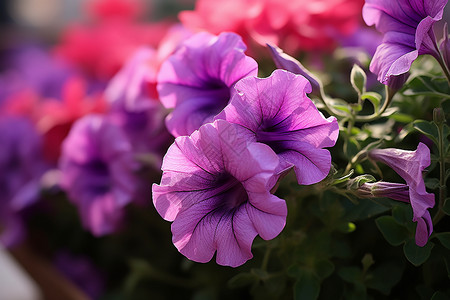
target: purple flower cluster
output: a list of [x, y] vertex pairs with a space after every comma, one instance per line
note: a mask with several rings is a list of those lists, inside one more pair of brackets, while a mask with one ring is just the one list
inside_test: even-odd
[[[160, 215], [167, 221], [172, 221], [173, 242], [179, 251], [190, 259], [199, 262], [209, 262], [215, 253], [218, 264], [237, 267], [252, 257], [251, 248], [253, 239], [258, 235], [267, 240], [276, 237], [284, 228], [287, 212], [285, 201], [272, 194], [280, 177], [286, 171], [294, 167], [299, 184], [314, 184], [325, 178], [331, 168], [331, 157], [329, 151], [322, 148], [334, 146], [338, 136], [338, 125], [335, 117], [325, 118], [305, 94], [311, 91], [311, 85], [304, 77], [282, 70], [276, 70], [269, 78], [244, 77], [255, 72], [256, 65], [242, 54], [242, 45], [237, 52], [234, 45], [241, 40], [233, 34], [227, 33], [215, 38], [205, 34], [194, 36], [187, 45], [195, 45], [192, 41], [207, 37], [210, 49], [201, 51], [201, 60], [198, 51], [187, 48], [175, 54], [160, 72], [180, 75], [168, 85], [166, 74], [158, 76], [165, 81], [158, 84], [162, 99], [175, 107], [167, 123], [173, 134], [194, 132], [189, 136], [178, 136], [163, 159], [163, 174], [160, 185], [153, 184], [153, 202]], [[185, 73], [185, 66], [197, 67]], [[220, 87], [210, 84], [220, 79]], [[175, 116], [180, 113], [186, 114], [182, 119]], [[217, 65], [212, 61], [220, 61]]]

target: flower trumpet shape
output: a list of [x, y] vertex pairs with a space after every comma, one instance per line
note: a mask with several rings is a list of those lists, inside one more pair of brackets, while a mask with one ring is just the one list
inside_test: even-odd
[[153, 184], [153, 203], [159, 214], [167, 221], [172, 221], [173, 243], [180, 252], [188, 258], [197, 262], [209, 262], [216, 251], [217, 264], [235, 267], [241, 265], [252, 257], [251, 249], [252, 241], [258, 234], [265, 240], [273, 239], [284, 229], [287, 212], [286, 202], [270, 193], [279, 176], [274, 175], [279, 169], [279, 159], [267, 145], [248, 141], [245, 135], [245, 130], [224, 120], [217, 120], [213, 123], [207, 123], [189, 136], [178, 137], [169, 149], [164, 159], [162, 168], [163, 174], [160, 185]]
[[406, 183], [409, 188], [409, 198], [413, 211], [413, 221], [417, 222], [417, 226], [415, 239], [418, 246], [424, 246], [427, 242], [433, 230], [433, 226], [428, 208], [432, 208], [435, 203], [435, 198], [434, 194], [426, 193], [425, 184], [422, 175], [423, 170], [430, 165], [430, 152], [427, 146], [420, 142], [415, 152], [392, 148], [382, 149], [374, 149], [369, 152], [369, 158], [375, 161], [379, 161], [389, 166], [406, 181]]

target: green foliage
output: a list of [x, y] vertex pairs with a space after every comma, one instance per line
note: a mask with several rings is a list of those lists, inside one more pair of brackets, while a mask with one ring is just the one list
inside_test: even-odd
[[434, 243], [430, 242], [427, 243], [424, 247], [420, 247], [416, 245], [415, 241], [412, 237], [411, 239], [407, 240], [403, 247], [403, 250], [405, 255], [409, 262], [410, 262], [415, 266], [419, 266], [425, 262], [430, 256], [432, 250], [434, 246]]
[[377, 226], [385, 238], [391, 245], [396, 246], [400, 245], [408, 238], [409, 234], [408, 230], [403, 226], [397, 222], [395, 218], [391, 216], [382, 216], [378, 218], [377, 217], [376, 222]]
[[424, 75], [413, 76], [409, 83], [404, 93], [404, 94], [408, 96], [416, 96], [420, 95], [422, 96], [437, 97], [443, 99], [450, 99], [450, 88], [447, 79], [442, 77], [439, 77]]

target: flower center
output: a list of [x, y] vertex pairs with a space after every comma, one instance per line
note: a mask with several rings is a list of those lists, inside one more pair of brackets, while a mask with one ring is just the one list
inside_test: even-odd
[[240, 181], [230, 174], [224, 174], [219, 177], [217, 184], [219, 187], [219, 194], [221, 194], [223, 200], [222, 205], [228, 209], [233, 209], [238, 207], [242, 204], [248, 201], [248, 195], [244, 187]]
[[216, 79], [210, 79], [206, 84], [205, 89], [211, 93], [211, 99], [215, 100], [209, 105], [204, 108], [209, 111], [215, 115], [219, 113], [229, 102], [231, 96], [230, 89], [225, 83], [220, 80]]
[[263, 143], [271, 147], [274, 152], [278, 154], [286, 150], [283, 144], [284, 138], [283, 139], [284, 133], [277, 128], [277, 124], [273, 125], [270, 123], [263, 123], [256, 132], [256, 138], [257, 142]]

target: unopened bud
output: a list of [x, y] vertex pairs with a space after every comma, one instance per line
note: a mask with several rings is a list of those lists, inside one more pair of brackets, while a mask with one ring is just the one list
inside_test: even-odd
[[433, 111], [433, 120], [437, 125], [441, 125], [445, 123], [446, 122], [445, 115], [442, 109], [443, 108], [435, 108]]

